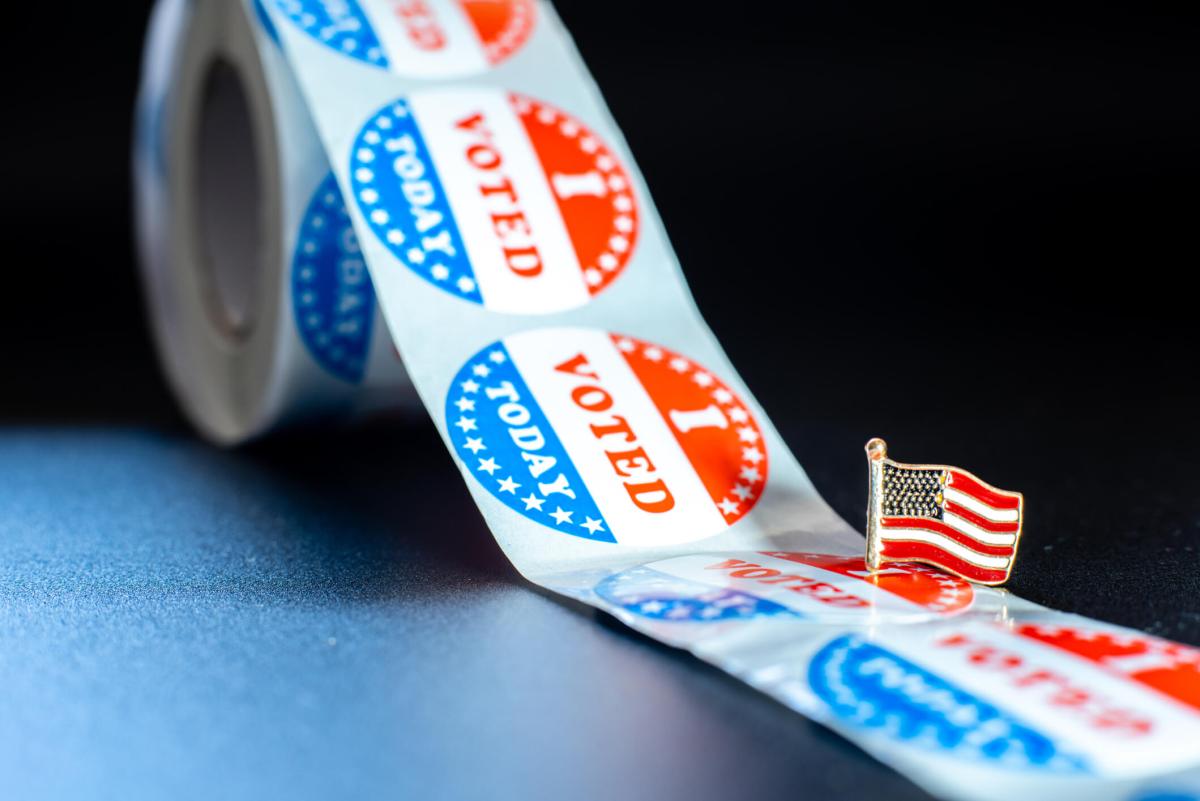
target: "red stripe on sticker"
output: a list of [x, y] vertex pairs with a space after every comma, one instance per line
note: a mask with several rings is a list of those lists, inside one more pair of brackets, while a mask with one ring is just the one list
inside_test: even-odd
[[764, 440], [758, 424], [737, 395], [722, 381], [699, 365], [667, 349], [628, 337], [612, 335], [614, 343], [653, 402], [714, 502], [728, 523], [736, 522], [751, 508], [760, 496], [766, 481], [768, 462]]
[[969, 607], [973, 600], [972, 585], [958, 577], [918, 564], [905, 564], [886, 565], [879, 571], [872, 572], [867, 568], [863, 557], [845, 557], [819, 554], [788, 552], [763, 552], [768, 556], [815, 567], [872, 585], [928, 609], [945, 612], [960, 611]]
[[1177, 643], [1131, 632], [1127, 635], [1067, 627], [1026, 624], [1016, 627], [1015, 634], [1047, 644], [1089, 661], [1109, 672], [1118, 674], [1200, 711], [1200, 650]]
[[618, 160], [594, 134], [572, 117], [548, 105], [513, 93], [510, 98], [538, 158], [574, 248], [588, 290], [593, 296], [611, 283], [627, 264], [636, 244], [639, 220], [630, 178]]
[[535, 0], [460, 0], [460, 6], [473, 25], [489, 63], [495, 65], [520, 47], [530, 35], [535, 17]]

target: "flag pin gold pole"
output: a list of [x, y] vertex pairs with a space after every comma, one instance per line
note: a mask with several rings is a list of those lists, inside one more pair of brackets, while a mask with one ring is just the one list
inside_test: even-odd
[[887, 444], [882, 438], [872, 438], [866, 444], [865, 448], [868, 460], [869, 472], [868, 504], [866, 517], [867, 535], [867, 546], [866, 567], [873, 572], [879, 570], [882, 564], [878, 546], [879, 522], [881, 507], [880, 497], [883, 481], [883, 465], [887, 455]]

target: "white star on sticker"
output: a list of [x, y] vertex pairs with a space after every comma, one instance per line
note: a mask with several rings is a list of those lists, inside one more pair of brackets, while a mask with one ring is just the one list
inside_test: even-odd
[[761, 475], [757, 468], [751, 467], [745, 467], [740, 471], [739, 475], [744, 479], [752, 484], [755, 483], [761, 479]]
[[438, 281], [444, 281], [449, 277], [450, 271], [444, 264], [436, 264], [431, 269], [431, 274], [434, 279]]
[[557, 507], [555, 512], [551, 512], [550, 515], [555, 519], [556, 525], [560, 525], [565, 522], [572, 522], [571, 519], [573, 512], [569, 511], [564, 511], [560, 506]]
[[731, 492], [743, 501], [747, 500], [753, 495], [753, 491], [751, 488], [741, 484], [737, 484]]
[[739, 407], [729, 410], [728, 416], [733, 423], [744, 423], [748, 421], [749, 417], [748, 413], [742, 408]]
[[744, 442], [755, 443], [761, 436], [751, 427], [747, 426], [742, 428], [738, 429], [739, 439]]
[[463, 397], [454, 402], [456, 406], [460, 411], [474, 411], [475, 407], [475, 401], [464, 397]]
[[665, 606], [661, 601], [651, 601], [640, 604], [639, 608], [643, 613], [654, 614], [663, 610]]
[[467, 438], [464, 448], [470, 450], [473, 454], [477, 454], [479, 450], [486, 449], [486, 444], [485, 446], [481, 438]]
[[512, 480], [512, 476], [498, 481], [500, 492], [508, 492], [515, 495], [516, 491], [520, 484]]
[[693, 375], [692, 380], [698, 385], [702, 387], [706, 387], [712, 384], [714, 380], [712, 376], [706, 372], [698, 371]]
[[764, 458], [760, 450], [755, 447], [750, 447], [746, 448], [743, 448], [743, 459], [752, 464], [757, 464]]
[[733, 395], [726, 388], [719, 388], [713, 391], [712, 396], [718, 403], [725, 404], [731, 402], [733, 399]]
[[506, 356], [504, 352], [499, 350], [496, 350], [489, 353], [488, 357], [493, 363], [500, 364], [506, 362]]
[[480, 377], [486, 377], [490, 374], [491, 370], [487, 365], [481, 363], [473, 366], [472, 369], [473, 374]]
[[461, 383], [461, 386], [464, 392], [471, 393], [477, 392], [480, 388], [478, 383], [469, 379]]
[[585, 521], [586, 522], [579, 524], [588, 530], [592, 535], [603, 529], [603, 522], [599, 520], [595, 520], [589, 516], [586, 516]]
[[634, 351], [636, 348], [636, 344], [631, 340], [627, 338], [623, 338], [617, 342], [618, 349], [623, 352], [628, 353]]
[[675, 357], [670, 362], [670, 366], [672, 370], [681, 373], [686, 372], [690, 366], [686, 359]]
[[501, 467], [496, 462], [494, 458], [490, 458], [486, 459], [480, 459], [477, 470], [481, 471], [485, 471], [490, 475], [495, 474], [493, 473]]
[[468, 418], [461, 415], [455, 423], [464, 433], [473, 430], [477, 430], [476, 421], [472, 418]]
[[525, 510], [535, 509], [541, 512], [545, 499], [538, 497], [531, 492], [530, 495], [521, 499], [525, 505]]
[[717, 504], [723, 514], [728, 515], [738, 514], [739, 508], [739, 504], [726, 498]]
[[474, 280], [466, 276], [461, 276], [456, 283], [457, 288], [464, 293], [469, 293], [475, 290], [476, 284]]
[[655, 346], [649, 346], [643, 351], [643, 355], [647, 360], [656, 362], [661, 361], [664, 356], [663, 350]]

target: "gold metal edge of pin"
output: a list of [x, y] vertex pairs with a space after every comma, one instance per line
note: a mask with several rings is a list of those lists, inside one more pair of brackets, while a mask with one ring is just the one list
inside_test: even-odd
[[882, 467], [887, 455], [887, 444], [882, 438], [874, 437], [867, 442], [865, 446], [869, 469], [868, 503], [866, 518], [867, 551], [865, 563], [868, 570], [873, 573], [879, 571], [882, 565], [882, 559], [879, 553], [878, 543], [879, 531], [880, 495], [882, 484]]
[[[1024, 527], [1024, 493], [1005, 490], [1019, 497], [1019, 525], [1014, 544], [1014, 551], [1003, 579], [996, 581], [982, 581], [969, 578], [947, 567], [923, 560], [892, 560], [880, 556], [878, 547], [879, 527], [879, 497], [882, 485], [882, 466], [887, 457], [887, 442], [881, 438], [873, 437], [864, 445], [869, 467], [869, 483], [867, 517], [867, 544], [866, 567], [872, 573], [878, 572], [886, 561], [912, 561], [925, 563], [970, 583], [996, 588], [1004, 585], [1010, 580], [1015, 567], [1016, 557]], [[982, 483], [987, 483], [968, 471], [963, 471]]]

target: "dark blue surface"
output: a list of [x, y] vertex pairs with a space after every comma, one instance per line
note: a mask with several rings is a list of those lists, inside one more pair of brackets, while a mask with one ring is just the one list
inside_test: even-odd
[[460, 798], [687, 798], [776, 797], [781, 788], [803, 786], [815, 798], [854, 797], [859, 789], [886, 783], [892, 798], [921, 795], [911, 786], [843, 741], [690, 657], [652, 643], [589, 611], [554, 600], [524, 583], [500, 554], [428, 423], [379, 425], [281, 439], [237, 454], [216, 450], [173, 428], [58, 426], [0, 428], [0, 798], [202, 799]]

